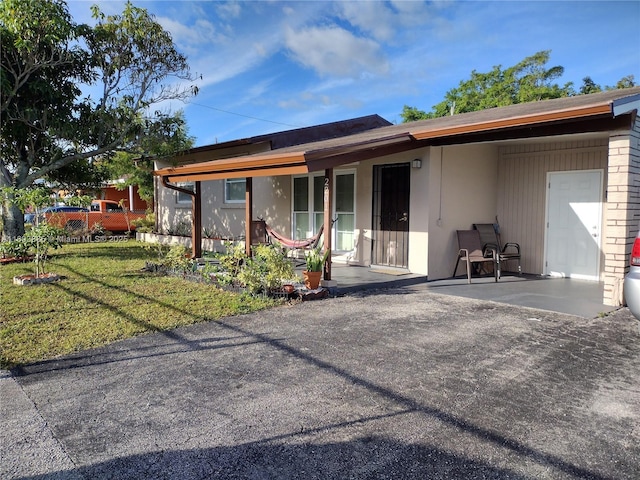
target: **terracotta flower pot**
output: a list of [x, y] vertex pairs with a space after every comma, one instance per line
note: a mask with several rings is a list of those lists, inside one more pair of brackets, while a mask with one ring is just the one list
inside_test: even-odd
[[321, 279], [322, 273], [321, 271], [308, 271], [304, 270], [303, 273], [304, 282], [307, 289], [313, 290], [318, 288]]

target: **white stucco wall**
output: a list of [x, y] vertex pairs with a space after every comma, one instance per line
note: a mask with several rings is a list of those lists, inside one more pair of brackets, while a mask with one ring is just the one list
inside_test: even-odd
[[[223, 236], [238, 237], [244, 235], [245, 209], [245, 202], [235, 203], [224, 203], [224, 180], [202, 182], [202, 224], [204, 232], [215, 232]], [[291, 219], [290, 214], [290, 192], [291, 184], [290, 177], [265, 177], [255, 178], [253, 182], [254, 205], [253, 212], [253, 219], [264, 218], [273, 228], [286, 234], [290, 232]], [[181, 222], [191, 223], [191, 203], [177, 203], [178, 193], [159, 185], [158, 192], [158, 230], [162, 233], [167, 233], [171, 230], [175, 230], [177, 225]]]
[[449, 278], [452, 274], [458, 250], [456, 231], [472, 229], [473, 223], [491, 223], [495, 220], [497, 202], [498, 152], [496, 145], [475, 145], [440, 147], [431, 147], [429, 154], [429, 189], [428, 204], [430, 213], [428, 234], [429, 257], [427, 274], [430, 280]]
[[438, 147], [424, 148], [359, 163], [357, 167], [357, 247], [353, 261], [366, 266], [371, 264], [371, 233], [373, 166], [378, 165], [412, 162], [415, 158], [422, 161], [421, 169], [411, 168], [409, 240], [409, 269], [412, 273], [428, 275], [429, 279], [447, 278], [451, 276], [458, 250], [455, 229], [471, 229], [473, 223], [492, 222], [496, 215], [497, 189], [497, 147], [489, 145], [472, 145], [474, 146]]
[[[234, 237], [243, 236], [245, 231], [245, 203], [224, 203], [224, 180], [202, 182], [202, 224], [204, 232], [215, 232], [221, 235]], [[289, 177], [276, 177], [272, 178], [256, 178], [253, 183], [254, 199], [253, 219], [264, 218], [276, 228], [290, 230], [290, 217], [288, 212], [290, 185]], [[192, 224], [191, 203], [177, 203], [177, 192], [163, 187], [160, 181], [156, 178], [156, 203], [157, 227], [160, 233], [167, 233], [182, 223]], [[224, 147], [202, 150], [195, 154], [176, 158], [178, 165], [193, 162], [211, 161], [269, 151], [270, 146], [268, 141], [254, 144], [241, 144]], [[166, 168], [174, 165], [173, 161], [159, 159], [155, 163], [154, 169]]]

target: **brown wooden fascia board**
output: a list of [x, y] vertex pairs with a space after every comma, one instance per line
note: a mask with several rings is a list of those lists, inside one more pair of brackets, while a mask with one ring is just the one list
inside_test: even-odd
[[284, 154], [269, 154], [247, 157], [231, 158], [202, 163], [191, 164], [175, 167], [169, 167], [157, 170], [154, 174], [160, 176], [168, 175], [173, 176], [183, 176], [189, 174], [212, 173], [223, 172], [246, 171], [252, 169], [260, 169], [270, 167], [294, 165], [305, 161], [304, 152], [292, 152]]
[[[171, 182], [176, 182], [214, 180], [233, 178], [303, 174], [333, 168], [351, 163], [413, 150], [427, 146], [428, 142], [404, 138], [402, 142], [393, 142], [386, 144], [362, 144], [355, 148], [332, 150], [333, 155], [327, 154], [331, 149], [324, 150], [322, 155], [318, 155], [318, 151], [306, 155], [304, 160], [293, 163], [275, 163], [245, 169], [225, 170], [194, 173], [175, 172], [166, 174]], [[155, 174], [166, 175], [159, 171]]]
[[476, 133], [508, 128], [533, 126], [546, 123], [551, 123], [561, 121], [566, 121], [577, 120], [582, 118], [606, 115], [612, 116], [611, 104], [605, 104], [586, 107], [575, 109], [541, 113], [503, 119], [498, 119], [481, 122], [439, 128], [431, 130], [428, 129], [412, 131], [411, 134], [417, 139], [422, 140]]
[[446, 137], [440, 137], [429, 140], [429, 144], [433, 146], [439, 146], [512, 140], [531, 138], [550, 137], [573, 134], [605, 132], [615, 130], [629, 128], [633, 125], [632, 113], [614, 118], [607, 116], [584, 118], [578, 121], [549, 123], [540, 125], [531, 125], [506, 129], [475, 132], [471, 132], [466, 134]]
[[[312, 163], [317, 159], [345, 157], [364, 150], [369, 151], [394, 145], [404, 145], [413, 140], [409, 133], [405, 133], [391, 135], [386, 137], [370, 139], [359, 142], [305, 152], [300, 151], [280, 153], [271, 153], [247, 157], [233, 158], [166, 168], [158, 170], [153, 173], [158, 176], [167, 177], [174, 181], [208, 180], [226, 178], [236, 178], [274, 175], [297, 174], [312, 171], [307, 164]], [[346, 158], [345, 163], [350, 162]]]
[[412, 140], [406, 142], [377, 146], [369, 148], [361, 148], [357, 150], [341, 153], [329, 156], [327, 155], [308, 160], [307, 164], [310, 172], [319, 171], [353, 163], [405, 152], [428, 146], [429, 142], [423, 141]]

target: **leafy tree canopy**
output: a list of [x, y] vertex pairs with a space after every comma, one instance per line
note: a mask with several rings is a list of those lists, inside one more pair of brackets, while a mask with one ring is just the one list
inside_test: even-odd
[[111, 179], [121, 179], [125, 181], [118, 184], [118, 188], [125, 188], [131, 185], [138, 185], [138, 194], [143, 200], [148, 201], [152, 200], [154, 194], [153, 171], [154, 166], [153, 158], [169, 156], [178, 151], [182, 151], [191, 148], [194, 143], [193, 137], [189, 136], [183, 112], [179, 111], [175, 116], [159, 116], [157, 121], [145, 124], [146, 131], [136, 153], [120, 151], [105, 159], [99, 164], [107, 173], [107, 177]]
[[[0, 32], [2, 68], [0, 72], [0, 113], [3, 119], [0, 129], [0, 187], [30, 188], [37, 180], [42, 179], [80, 186], [99, 183], [109, 171], [97, 166], [96, 158], [108, 158], [119, 151], [139, 154], [156, 141], [151, 138], [159, 132], [185, 132], [182, 117], [154, 112], [152, 106], [166, 100], [183, 99], [198, 92], [196, 87], [183, 85], [181, 81], [192, 80], [185, 57], [175, 49], [171, 36], [145, 10], [127, 3], [121, 15], [106, 16], [97, 6], [91, 7], [96, 26], [74, 24], [64, 0], [3, 0], [0, 4]], [[3, 238], [23, 234], [22, 215], [9, 197], [2, 204]], [[95, 94], [84, 95], [79, 85], [88, 85]]]
[[[551, 51], [541, 51], [526, 58], [514, 66], [504, 69], [500, 66], [494, 66], [489, 72], [483, 73], [474, 70], [468, 80], [461, 81], [457, 87], [448, 91], [443, 101], [433, 106], [430, 113], [405, 105], [401, 114], [403, 122], [434, 118], [515, 104], [577, 95], [571, 82], [561, 85], [555, 82], [564, 74], [564, 68], [560, 66], [547, 67]], [[598, 92], [603, 89], [589, 77], [585, 77], [578, 93], [582, 94]], [[635, 85], [634, 76], [630, 75], [620, 80], [615, 87], [604, 87], [606, 89], [631, 87]]]

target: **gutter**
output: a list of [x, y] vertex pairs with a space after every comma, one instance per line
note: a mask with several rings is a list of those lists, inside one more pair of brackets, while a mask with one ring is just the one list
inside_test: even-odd
[[202, 256], [202, 229], [201, 206], [200, 182], [196, 182], [194, 191], [170, 184], [167, 177], [163, 175], [161, 178], [163, 186], [169, 189], [192, 196], [192, 234], [191, 238], [192, 242], [192, 258], [198, 258]]
[[190, 195], [191, 197], [195, 197], [195, 192], [191, 190], [174, 185], [169, 183], [168, 176], [162, 175], [161, 178], [163, 186], [169, 189], [177, 191], [184, 194]]

